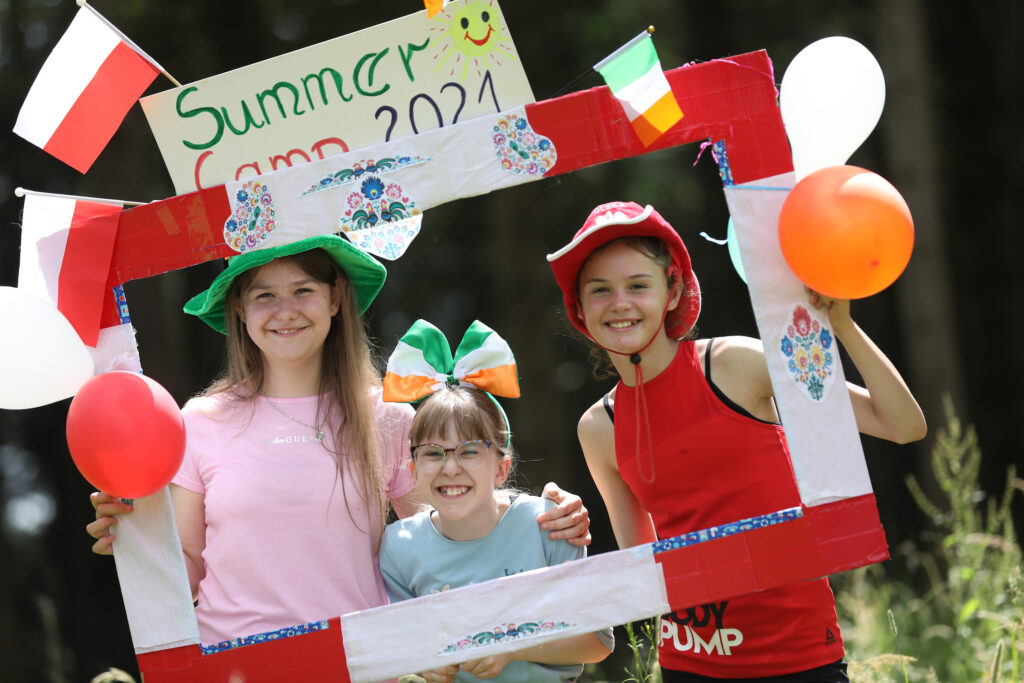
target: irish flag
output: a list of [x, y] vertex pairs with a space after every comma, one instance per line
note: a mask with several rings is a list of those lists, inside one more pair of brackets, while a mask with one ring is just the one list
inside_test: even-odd
[[604, 78], [612, 92], [621, 104], [634, 129], [645, 147], [650, 145], [684, 116], [663, 72], [649, 32], [645, 31], [593, 67]]
[[19, 112], [14, 132], [82, 173], [86, 172], [109, 141], [132, 106], [163, 69], [87, 5], [81, 7], [67, 30], [44, 63]]
[[118, 323], [109, 319], [114, 306], [108, 279], [122, 204], [29, 192], [25, 194], [18, 287], [53, 303], [70, 322], [86, 345], [96, 348], [101, 327]]

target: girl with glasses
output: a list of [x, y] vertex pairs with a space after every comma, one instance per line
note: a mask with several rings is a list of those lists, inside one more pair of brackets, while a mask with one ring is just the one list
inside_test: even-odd
[[[382, 403], [380, 378], [374, 365], [362, 316], [385, 282], [385, 267], [341, 237], [325, 235], [234, 256], [208, 289], [187, 302], [185, 310], [226, 336], [227, 363], [223, 376], [183, 408], [187, 438], [185, 460], [169, 488], [196, 609], [201, 642], [209, 646], [386, 604], [387, 596], [376, 560], [389, 504], [400, 517], [415, 511], [413, 481], [408, 468], [408, 434], [413, 412], [406, 406]], [[87, 526], [95, 553], [111, 555], [117, 516], [131, 512], [132, 506], [102, 492], [91, 496], [97, 519]], [[541, 518], [560, 538], [575, 536], [574, 542], [588, 542], [587, 521], [576, 496], [557, 495], [568, 500]]]
[[[492, 394], [511, 397], [519, 396], [514, 361], [505, 341], [479, 321], [472, 324], [454, 358], [442, 333], [426, 321], [418, 321], [402, 339], [390, 360], [384, 383], [384, 401], [417, 401], [425, 396], [410, 427], [411, 467], [420, 500], [430, 507], [386, 527], [379, 562], [391, 600], [406, 600], [584, 557], [585, 550], [539, 532], [535, 519], [552, 506], [544, 499], [503, 489], [510, 476], [514, 459], [506, 416]], [[601, 632], [572, 636], [511, 653], [481, 658], [421, 673], [428, 683], [465, 682], [484, 678], [507, 682], [573, 681], [583, 670], [582, 663], [602, 661], [614, 647], [610, 629]]]

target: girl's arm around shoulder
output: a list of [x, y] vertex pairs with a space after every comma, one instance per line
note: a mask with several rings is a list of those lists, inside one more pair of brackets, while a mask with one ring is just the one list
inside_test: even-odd
[[[541, 529], [537, 529], [543, 549], [547, 566], [556, 566], [565, 562], [586, 557], [586, 547], [571, 544], [568, 539], [553, 539]], [[534, 525], [534, 520], [544, 513], [555, 508], [556, 504], [551, 499], [527, 495], [519, 495], [505, 515], [514, 514], [516, 523], [525, 525], [529, 524]]]
[[584, 413], [578, 424], [578, 437], [590, 472], [607, 510], [619, 548], [625, 548], [657, 540], [653, 522], [620, 474], [615, 454], [614, 427], [600, 399]]
[[542, 529], [548, 532], [548, 537], [553, 540], [563, 539], [573, 546], [584, 547], [591, 543], [589, 512], [578, 495], [563, 490], [554, 482], [548, 482], [545, 486], [541, 495], [545, 499], [553, 501], [555, 505], [539, 515], [536, 520]]
[[841, 343], [864, 381], [865, 387], [847, 383], [859, 431], [880, 438], [899, 443], [906, 443], [919, 440], [927, 434], [927, 425], [920, 407], [895, 366], [851, 318], [849, 300], [830, 299], [810, 290], [810, 303], [817, 308], [827, 310], [831, 326], [836, 337]]

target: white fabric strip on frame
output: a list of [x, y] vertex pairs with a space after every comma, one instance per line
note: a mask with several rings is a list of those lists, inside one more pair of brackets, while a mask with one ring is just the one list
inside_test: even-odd
[[171, 505], [169, 491], [167, 486], [154, 495], [134, 500], [134, 512], [119, 519], [114, 547], [114, 557], [133, 644], [137, 654], [199, 643], [199, 632], [192, 601], [187, 572]]
[[778, 218], [788, 191], [755, 188], [792, 188], [795, 182], [794, 174], [788, 173], [747, 183], [749, 190], [742, 185], [725, 186], [725, 194], [736, 232], [760, 336], [765, 349], [765, 356], [803, 503], [810, 506], [871, 493], [872, 488], [838, 352], [834, 353], [834, 384], [819, 403], [812, 402], [792, 378], [780, 353], [781, 331], [797, 303], [811, 308], [804, 287], [787, 265], [778, 241]]
[[342, 154], [226, 184], [225, 189], [234, 211], [239, 191], [255, 179], [264, 184], [273, 200], [276, 228], [259, 247], [263, 248], [288, 243], [311, 236], [337, 232], [339, 219], [345, 213], [348, 194], [359, 189], [357, 184], [303, 194], [323, 178], [367, 160], [401, 156], [419, 156], [430, 160], [394, 170], [383, 171], [380, 175], [384, 183], [397, 183], [404, 187], [420, 209], [424, 210], [456, 199], [478, 195], [540, 179], [543, 175], [527, 175], [510, 172], [501, 168], [492, 140], [496, 123], [503, 117], [516, 116], [526, 119], [525, 107], [506, 111]]
[[[522, 649], [565, 636], [576, 635], [669, 612], [669, 606], [662, 570], [653, 558], [650, 544], [511, 576], [343, 616], [341, 620], [344, 646], [352, 683], [367, 683], [490, 655]], [[495, 628], [546, 623], [547, 627], [528, 636], [506, 637], [481, 646], [466, 645], [474, 634], [492, 634]], [[396, 647], [396, 634], [410, 633], [409, 626], [415, 624], [430, 626], [416, 629], [414, 637], [401, 638], [401, 647]]]

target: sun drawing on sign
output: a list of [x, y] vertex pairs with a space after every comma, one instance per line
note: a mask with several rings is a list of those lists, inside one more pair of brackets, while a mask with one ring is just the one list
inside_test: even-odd
[[444, 10], [434, 17], [429, 31], [438, 35], [432, 39], [431, 46], [434, 50], [435, 72], [446, 67], [453, 78], [460, 69], [459, 80], [463, 83], [471, 65], [480, 77], [493, 66], [501, 67], [501, 55], [515, 60], [514, 49], [506, 27], [502, 25], [500, 14], [493, 1], [471, 0], [467, 2], [449, 3]]

